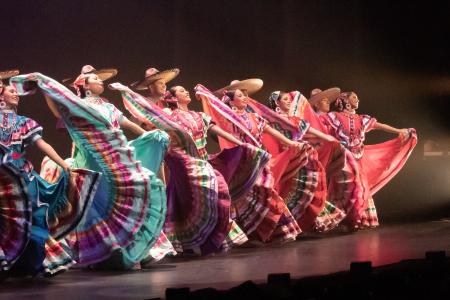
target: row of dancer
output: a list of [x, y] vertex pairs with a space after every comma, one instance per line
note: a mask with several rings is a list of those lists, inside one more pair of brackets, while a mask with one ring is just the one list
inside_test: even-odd
[[[9, 83], [1, 86], [1, 156], [0, 181], [4, 191], [0, 205], [0, 263], [2, 276], [43, 274], [52, 276], [74, 264], [84, 267], [140, 268], [169, 255], [206, 255], [225, 251], [249, 241], [261, 243], [282, 243], [295, 240], [304, 233], [329, 231], [341, 225], [353, 230], [379, 225], [372, 195], [394, 176], [405, 163], [417, 141], [414, 129], [397, 129], [380, 123], [368, 116], [355, 114], [359, 101], [355, 93], [340, 93], [339, 89], [318, 91], [308, 100], [299, 92], [273, 92], [266, 105], [251, 98], [263, 85], [260, 79], [237, 81], [214, 92], [201, 85], [195, 86], [195, 97], [202, 102], [204, 113], [189, 110], [190, 93], [179, 85], [166, 90], [166, 84], [180, 74], [178, 69], [159, 71], [153, 68], [147, 70], [144, 78], [127, 87], [119, 83], [109, 84], [110, 88], [121, 93], [124, 105], [132, 117], [128, 118], [103, 97], [104, 82], [118, 74], [116, 69], [97, 70], [87, 64], [76, 78], [67, 80], [73, 90], [53, 79], [39, 73], [20, 75], [16, 71], [0, 72], [1, 79], [10, 79]], [[42, 139], [42, 129], [35, 121], [17, 114], [18, 97], [39, 91], [73, 141], [71, 158], [64, 160]], [[365, 134], [372, 129], [380, 129], [400, 134], [397, 138], [382, 144], [364, 147]], [[42, 163], [40, 176], [34, 171], [24, 155], [27, 148], [33, 143], [48, 156]], [[210, 155], [206, 149], [208, 133], [218, 136], [221, 152]], [[139, 137], [128, 142], [121, 128], [134, 132]], [[141, 90], [148, 90], [146, 97], [139, 94]], [[330, 104], [336, 109], [328, 113]], [[31, 181], [40, 182], [31, 188]], [[39, 252], [33, 249], [39, 244]]]

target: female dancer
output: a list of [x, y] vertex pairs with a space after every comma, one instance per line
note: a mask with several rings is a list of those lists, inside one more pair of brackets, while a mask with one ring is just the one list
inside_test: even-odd
[[[332, 106], [339, 111], [319, 115], [315, 113], [310, 104], [304, 97], [296, 97], [291, 105], [291, 114], [306, 120], [314, 127], [337, 138], [341, 142], [341, 146], [333, 148], [323, 145], [318, 148], [319, 158], [326, 169], [329, 182], [328, 186], [329, 200], [346, 213], [347, 217], [342, 223], [348, 226], [351, 231], [360, 228], [378, 226], [378, 220], [372, 196], [394, 176], [400, 171], [417, 143], [417, 137], [414, 129], [397, 129], [390, 126], [378, 123], [375, 119], [369, 116], [356, 114], [359, 100], [354, 92], [349, 93], [341, 93]], [[399, 137], [384, 143], [364, 146], [365, 134], [372, 129], [380, 129], [390, 132], [399, 133]]]
[[[367, 115], [356, 114], [359, 104], [358, 96], [353, 92], [343, 92], [333, 104], [338, 112], [329, 112], [321, 118], [330, 133], [338, 139], [352, 155], [355, 160], [348, 161], [352, 168], [352, 173], [358, 186], [354, 191], [354, 200], [349, 202], [345, 195], [345, 191], [337, 189], [333, 194], [334, 202], [345, 210], [348, 216], [347, 221], [352, 228], [375, 227], [379, 225], [376, 211], [372, 196], [394, 176], [400, 171], [417, 143], [417, 137], [414, 129], [398, 129], [379, 122], [374, 118]], [[398, 138], [384, 143], [364, 146], [365, 134], [373, 129], [398, 134]], [[332, 187], [337, 185], [331, 180]]]
[[121, 254], [123, 267], [128, 268], [148, 257], [150, 249], [157, 241], [162, 229], [166, 211], [164, 186], [152, 171], [142, 167], [139, 161], [135, 161], [133, 149], [129, 147], [126, 138], [119, 127], [123, 126], [141, 135], [138, 139], [148, 139], [147, 147], [154, 150], [153, 160], [160, 162], [168, 144], [168, 136], [160, 130], [146, 133], [138, 126], [127, 119], [114, 106], [100, 97], [103, 91], [103, 80], [115, 76], [116, 70], [91, 70], [86, 72], [86, 65], [81, 73], [73, 83], [77, 91], [77, 96], [56, 81], [41, 74], [36, 73], [15, 77], [15, 82], [19, 89], [23, 89], [23, 84], [28, 81], [35, 81], [41, 90], [56, 103], [58, 114], [62, 116], [66, 127], [76, 147], [73, 166], [90, 168], [101, 171], [103, 176], [91, 207], [83, 221], [66, 239], [72, 251], [74, 259], [81, 265], [88, 265], [103, 261], [111, 256], [113, 252]]
[[[0, 271], [10, 271], [5, 275], [34, 275], [41, 273], [52, 275], [65, 269], [73, 263], [72, 258], [63, 250], [64, 245], [57, 243], [55, 239], [60, 239], [67, 235], [80, 221], [85, 214], [95, 192], [96, 182], [99, 174], [85, 170], [71, 170], [67, 164], [42, 137], [42, 127], [34, 120], [17, 114], [17, 109], [19, 102], [19, 96], [14, 86], [0, 83], [0, 174], [0, 229]], [[63, 168], [64, 172], [58, 181], [54, 184], [50, 184], [44, 180], [34, 171], [31, 163], [26, 158], [25, 154], [33, 143], [40, 150]], [[5, 79], [17, 75], [18, 71], [0, 72], [0, 79]]]

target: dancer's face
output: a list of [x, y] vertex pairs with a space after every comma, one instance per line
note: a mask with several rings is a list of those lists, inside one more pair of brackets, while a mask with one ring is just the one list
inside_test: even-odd
[[12, 109], [17, 107], [19, 102], [19, 98], [18, 94], [16, 90], [13, 86], [3, 86], [3, 91], [0, 97], [0, 101], [4, 101], [6, 104], [6, 108], [11, 109]]
[[278, 101], [277, 99], [278, 105], [278, 106], [284, 114], [285, 113], [289, 113], [291, 102], [292, 104], [292, 99], [289, 93], [284, 93]]
[[159, 79], [149, 85], [148, 88], [151, 96], [154, 97], [163, 97], [166, 91], [166, 84], [164, 80], [165, 79]]
[[184, 87], [180, 86], [176, 86], [175, 89], [176, 90], [175, 95], [177, 99], [179, 104], [183, 104], [186, 105], [190, 103], [191, 101], [189, 91], [187, 91]]
[[348, 98], [348, 101], [352, 108], [356, 110], [357, 108], [358, 110], [359, 103], [359, 99], [356, 93], [352, 92]]
[[246, 108], [247, 106], [248, 98], [242, 91], [238, 89], [235, 93], [233, 98], [230, 102], [230, 104], [240, 110], [242, 110]]
[[86, 90], [90, 90], [93, 95], [97, 95], [97, 96], [103, 93], [104, 89], [104, 84], [102, 80], [95, 74], [90, 74], [89, 77], [86, 78], [85, 88]]
[[324, 113], [328, 113], [330, 110], [330, 103], [329, 99], [325, 97], [326, 98], [323, 98], [316, 103], [315, 106], [316, 111], [318, 111]]

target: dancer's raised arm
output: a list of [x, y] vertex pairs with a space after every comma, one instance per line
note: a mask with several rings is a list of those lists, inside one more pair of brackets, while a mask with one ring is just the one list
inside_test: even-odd
[[54, 148], [41, 138], [39, 138], [35, 143], [38, 148], [46, 155], [52, 160], [62, 167], [65, 171], [70, 171], [70, 167], [69, 166], [54, 149]]
[[374, 129], [376, 129], [391, 133], [396, 133], [400, 135], [407, 135], [408, 133], [408, 129], [400, 129], [393, 127], [389, 125], [378, 122], [376, 122], [374, 126]]
[[138, 135], [141, 135], [146, 132], [146, 131], [137, 124], [129, 120], [128, 118], [124, 117], [123, 117], [120, 122], [120, 126], [133, 132]]
[[233, 143], [237, 145], [242, 145], [243, 143], [231, 134], [223, 130], [223, 129], [216, 125], [212, 125], [209, 129], [210, 131], [227, 140], [228, 141]]

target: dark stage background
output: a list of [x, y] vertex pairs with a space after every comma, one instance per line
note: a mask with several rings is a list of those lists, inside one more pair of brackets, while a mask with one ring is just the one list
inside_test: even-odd
[[[345, 90], [356, 90], [361, 100], [359, 112], [375, 116], [380, 121], [398, 127], [416, 127], [419, 135], [419, 144], [405, 167], [375, 198], [381, 218], [397, 220], [419, 217], [436, 218], [450, 215], [450, 160], [448, 155], [450, 140], [449, 112], [450, 88], [450, 38], [449, 3], [424, 1], [416, 4], [404, 1], [242, 1], [226, 0], [208, 1], [112, 0], [104, 1], [17, 0], [2, 3], [0, 22], [2, 35], [0, 69], [18, 68], [23, 72], [39, 71], [56, 79], [61, 79], [79, 74], [82, 64], [93, 64], [96, 68], [117, 67], [120, 74], [114, 79], [127, 85], [140, 78], [150, 65], [159, 69], [177, 67], [182, 70], [180, 76], [169, 85], [179, 84], [191, 89], [198, 82], [212, 89], [220, 88], [232, 80], [259, 77], [265, 81], [264, 89], [254, 96], [264, 102], [272, 90], [299, 90], [308, 96], [311, 89], [338, 86]], [[56, 132], [54, 119], [40, 95], [21, 98], [19, 113], [35, 119], [45, 127], [44, 136], [63, 156], [69, 156], [70, 140], [66, 135]], [[438, 147], [445, 147], [444, 156], [425, 158], [422, 153], [424, 140], [434, 140]], [[378, 142], [392, 137], [388, 133], [370, 133], [368, 143]], [[118, 94], [108, 91], [104, 95], [122, 110], [124, 109]], [[37, 168], [43, 155], [31, 150], [29, 155]], [[218, 146], [211, 141], [210, 147], [213, 152]], [[193, 109], [200, 109], [199, 103], [192, 103]]]

